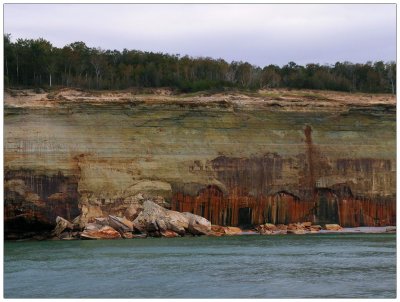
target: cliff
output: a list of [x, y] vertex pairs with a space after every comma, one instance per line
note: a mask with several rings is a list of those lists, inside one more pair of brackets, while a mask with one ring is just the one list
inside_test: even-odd
[[270, 222], [275, 224], [308, 221], [316, 223], [338, 223], [344, 226], [375, 226], [394, 225], [396, 220], [396, 100], [394, 96], [305, 91], [263, 90], [256, 93], [234, 93], [172, 95], [169, 90], [156, 90], [148, 94], [138, 94], [131, 91], [107, 92], [92, 92], [65, 89], [49, 93], [11, 90], [6, 91], [4, 105], [4, 156], [5, 228], [6, 238], [13, 238], [27, 232], [33, 234], [54, 228], [56, 215], [72, 220], [79, 215], [83, 224], [96, 217], [108, 215], [122, 215], [135, 201], [138, 193], [163, 199], [171, 209], [200, 215], [219, 225], [252, 225]]

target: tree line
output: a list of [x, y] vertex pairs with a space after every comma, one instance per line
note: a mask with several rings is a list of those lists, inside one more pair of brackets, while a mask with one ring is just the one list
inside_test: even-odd
[[379, 61], [362, 64], [356, 64], [348, 62], [338, 62], [333, 65], [308, 64], [303, 66], [290, 62], [282, 67], [275, 65], [268, 65], [263, 68], [240, 61], [234, 61], [229, 63], [222, 59], [214, 59], [207, 57], [193, 57], [124, 49], [123, 51], [113, 50], [106, 50], [88, 47], [84, 42], [75, 42], [60, 48], [54, 46], [48, 41], [44, 39], [18, 39], [12, 43], [10, 34], [4, 34], [4, 79], [6, 87], [52, 87], [57, 86], [90, 89], [110, 89], [114, 90], [135, 87], [170, 87], [184, 92], [227, 88], [250, 89], [273, 88], [317, 89], [353, 92], [384, 93], [396, 93], [396, 63]]

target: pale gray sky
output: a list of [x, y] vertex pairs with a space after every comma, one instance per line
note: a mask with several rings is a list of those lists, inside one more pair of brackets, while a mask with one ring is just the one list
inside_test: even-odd
[[100, 47], [104, 49], [133, 49], [196, 56], [209, 56], [215, 58], [222, 58], [228, 61], [237, 60], [247, 61], [262, 67], [269, 64], [283, 65], [291, 61], [301, 64], [312, 63], [333, 63], [337, 61], [365, 62], [378, 60], [391, 61], [396, 59], [396, 4], [223, 4], [74, 4], [4, 4], [4, 31], [11, 34], [13, 40], [20, 38], [45, 38], [58, 47], [77, 41], [82, 41], [91, 47]]

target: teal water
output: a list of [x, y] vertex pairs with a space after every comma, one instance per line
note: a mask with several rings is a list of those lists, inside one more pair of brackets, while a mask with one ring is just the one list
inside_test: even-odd
[[158, 238], [105, 241], [53, 241], [31, 242], [4, 242], [4, 298], [11, 298], [396, 298], [396, 234], [317, 234], [312, 235], [261, 236], [256, 235], [225, 237], [192, 237], [164, 239]]

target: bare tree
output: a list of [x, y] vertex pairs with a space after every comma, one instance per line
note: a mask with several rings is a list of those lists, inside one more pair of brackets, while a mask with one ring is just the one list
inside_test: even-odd
[[101, 77], [105, 63], [105, 59], [103, 55], [103, 51], [99, 48], [97, 49], [93, 49], [92, 52], [91, 59], [91, 63], [94, 68], [96, 77], [96, 85], [98, 89], [99, 87], [99, 81]]

